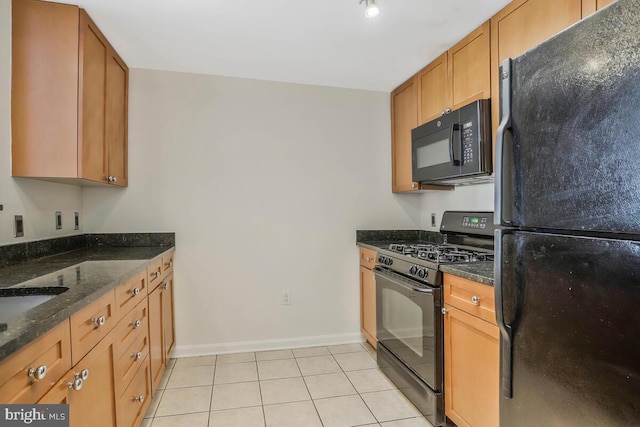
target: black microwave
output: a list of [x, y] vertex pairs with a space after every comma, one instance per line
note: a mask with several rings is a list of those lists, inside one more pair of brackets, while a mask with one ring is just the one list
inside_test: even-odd
[[423, 183], [450, 184], [468, 184], [492, 181], [492, 157], [490, 100], [479, 100], [460, 108], [422, 125], [412, 130], [412, 180]]

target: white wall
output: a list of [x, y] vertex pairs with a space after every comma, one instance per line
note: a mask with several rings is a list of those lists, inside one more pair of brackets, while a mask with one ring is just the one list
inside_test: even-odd
[[[390, 130], [389, 95], [384, 93], [135, 69], [130, 74], [129, 147], [129, 187], [125, 189], [84, 188], [82, 197], [87, 229], [93, 232], [176, 231], [177, 250], [175, 276], [178, 355], [352, 341], [359, 339], [358, 253], [355, 244], [355, 230], [373, 228], [416, 228], [420, 225], [422, 198], [418, 195], [392, 195], [390, 187]], [[280, 304], [284, 290], [292, 292], [292, 305]]]
[[[438, 231], [444, 211], [451, 210], [476, 211], [494, 211], [494, 184], [477, 184], [479, 185], [459, 186], [452, 191], [431, 191], [424, 193], [422, 201], [420, 228], [425, 230]], [[436, 227], [431, 227], [431, 213], [436, 213]]]
[[[4, 206], [0, 214], [0, 245], [10, 244], [75, 234], [82, 232], [73, 230], [73, 212], [80, 212], [81, 226], [83, 217], [81, 212], [82, 198], [82, 191], [80, 187], [11, 177], [11, 48], [11, 0], [0, 0], [0, 204]], [[21, 238], [14, 238], [14, 228], [13, 223], [14, 215], [24, 215], [25, 235]], [[63, 230], [55, 230], [55, 211], [61, 211], [63, 216]]]

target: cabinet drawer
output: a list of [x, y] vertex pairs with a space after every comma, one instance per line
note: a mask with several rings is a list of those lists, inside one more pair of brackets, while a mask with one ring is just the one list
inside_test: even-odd
[[116, 393], [117, 397], [120, 397], [132, 380], [132, 379], [147, 358], [147, 363], [148, 365], [149, 343], [149, 339], [148, 334], [140, 334], [125, 351], [123, 351], [116, 363]]
[[365, 248], [360, 248], [360, 265], [368, 268], [373, 269], [375, 265], [377, 253], [373, 250]]
[[149, 360], [148, 357], [143, 360], [142, 366], [137, 372], [119, 399], [117, 410], [118, 418], [117, 423], [118, 427], [130, 427], [139, 425], [142, 420], [150, 402], [151, 394]]
[[174, 254], [175, 250], [171, 250], [170, 252], [162, 256], [162, 276], [165, 277], [173, 271]]
[[456, 276], [448, 274], [444, 274], [444, 303], [455, 307], [489, 322], [496, 325], [494, 290], [492, 286], [486, 285]]
[[111, 291], [106, 294], [80, 311], [71, 316], [71, 330], [72, 364], [75, 365], [103, 338], [104, 338], [115, 325], [116, 321], [115, 314], [115, 303], [114, 292]]
[[115, 334], [115, 346], [116, 358], [120, 358], [140, 335], [148, 335], [148, 309], [147, 298], [141, 302], [132, 310], [124, 316], [117, 324]]
[[146, 270], [143, 269], [133, 277], [122, 284], [115, 289], [115, 300], [117, 312], [117, 318], [120, 319], [141, 301], [146, 298], [148, 293], [147, 288], [147, 275]]
[[150, 262], [147, 267], [148, 287], [148, 294], [152, 291], [161, 283], [162, 269], [162, 257], [158, 257]]
[[17, 404], [36, 403], [71, 367], [71, 351], [69, 321], [65, 320], [59, 325], [0, 363], [0, 402], [8, 404]]

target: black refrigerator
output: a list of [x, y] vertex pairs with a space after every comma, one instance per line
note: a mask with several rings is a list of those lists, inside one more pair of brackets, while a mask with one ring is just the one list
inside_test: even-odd
[[497, 322], [501, 332], [500, 367], [500, 427], [621, 427], [640, 426], [640, 0], [619, 0], [517, 58], [506, 60], [500, 68], [500, 124], [496, 140], [496, 225], [495, 289]]

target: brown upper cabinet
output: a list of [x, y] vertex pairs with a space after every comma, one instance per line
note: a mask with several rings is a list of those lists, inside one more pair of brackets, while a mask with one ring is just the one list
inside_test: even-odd
[[485, 99], [490, 97], [490, 23], [487, 21], [431, 63], [418, 73], [418, 108], [419, 124], [423, 124], [449, 112], [479, 99]]
[[419, 183], [412, 181], [411, 158], [411, 130], [417, 126], [418, 115], [417, 108], [417, 92], [415, 79], [412, 78], [396, 89], [391, 94], [391, 116], [392, 138], [392, 192], [405, 192], [419, 189]]
[[103, 183], [127, 187], [127, 132], [128, 68], [85, 11], [77, 6], [33, 0], [13, 0], [12, 8], [12, 176], [29, 177], [71, 183]]

